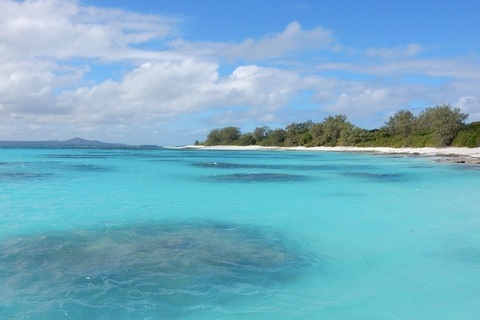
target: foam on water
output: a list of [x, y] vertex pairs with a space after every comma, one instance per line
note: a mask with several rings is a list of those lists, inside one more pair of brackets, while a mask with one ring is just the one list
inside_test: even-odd
[[0, 319], [246, 319], [476, 319], [480, 313], [480, 223], [479, 208], [480, 172], [478, 167], [433, 163], [429, 158], [302, 152], [175, 150], [1, 149], [0, 157]]

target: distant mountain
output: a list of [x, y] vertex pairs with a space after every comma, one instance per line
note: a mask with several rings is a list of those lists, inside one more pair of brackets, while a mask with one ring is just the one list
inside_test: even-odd
[[78, 137], [63, 141], [56, 140], [44, 141], [0, 141], [0, 147], [79, 147], [77, 148], [84, 147], [86, 148], [91, 147], [93, 148], [98, 147], [129, 147], [126, 144], [102, 142], [97, 140], [87, 140]]

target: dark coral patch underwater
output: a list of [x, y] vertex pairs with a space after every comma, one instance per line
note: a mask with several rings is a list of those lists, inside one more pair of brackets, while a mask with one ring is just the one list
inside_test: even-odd
[[403, 182], [411, 180], [411, 178], [409, 175], [398, 173], [383, 173], [361, 172], [346, 172], [341, 174], [344, 175], [342, 176], [364, 179], [363, 180], [374, 182]]
[[0, 311], [13, 317], [30, 316], [40, 319], [55, 318], [68, 313], [72, 318], [85, 318], [98, 319], [112, 316], [133, 318], [148, 315], [152, 317], [172, 318], [184, 316], [198, 307], [215, 307], [224, 299], [251, 295], [284, 284], [301, 275], [303, 269], [311, 265], [314, 259], [277, 233], [259, 227], [199, 221], [190, 223], [159, 223], [131, 225], [64, 231], [8, 239], [0, 241], [0, 280], [2, 287], [0, 294]]
[[218, 162], [195, 162], [192, 166], [207, 168], [231, 169], [288, 169], [289, 167], [290, 166], [280, 165], [273, 165], [251, 164], [236, 163]]
[[0, 182], [14, 182], [23, 181], [27, 182], [49, 178], [54, 175], [49, 173], [26, 172], [0, 172]]
[[287, 182], [294, 182], [307, 180], [307, 177], [301, 175], [289, 174], [265, 173], [238, 173], [234, 174], [222, 174], [214, 175], [202, 178], [202, 181], [207, 182], [228, 182], [251, 183], [264, 183]]
[[221, 162], [195, 162], [191, 164], [196, 167], [206, 168], [229, 169], [242, 169], [277, 170], [285, 170], [308, 171], [340, 171], [348, 169], [368, 169], [370, 166], [362, 164], [358, 165], [352, 165], [344, 166], [346, 165], [324, 164], [308, 164], [304, 165], [294, 164], [247, 164], [243, 163]]

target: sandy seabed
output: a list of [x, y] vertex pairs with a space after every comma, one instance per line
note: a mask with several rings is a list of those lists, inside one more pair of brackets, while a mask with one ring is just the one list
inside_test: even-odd
[[393, 154], [416, 155], [434, 157], [436, 161], [443, 162], [468, 163], [471, 164], [480, 164], [480, 147], [474, 148], [460, 148], [456, 147], [436, 148], [431, 147], [419, 148], [402, 148], [380, 147], [308, 147], [274, 147], [252, 146], [214, 146], [192, 145], [186, 145], [188, 146], [174, 147], [180, 149], [192, 149], [215, 150], [280, 150], [324, 152], [352, 152], [384, 154]]

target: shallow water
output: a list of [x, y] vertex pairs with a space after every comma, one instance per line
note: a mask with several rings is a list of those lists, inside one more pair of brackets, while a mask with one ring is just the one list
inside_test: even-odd
[[474, 167], [435, 163], [425, 158], [338, 153], [265, 151], [44, 149], [0, 149], [0, 319], [297, 319], [477, 319], [480, 312], [480, 170]]

